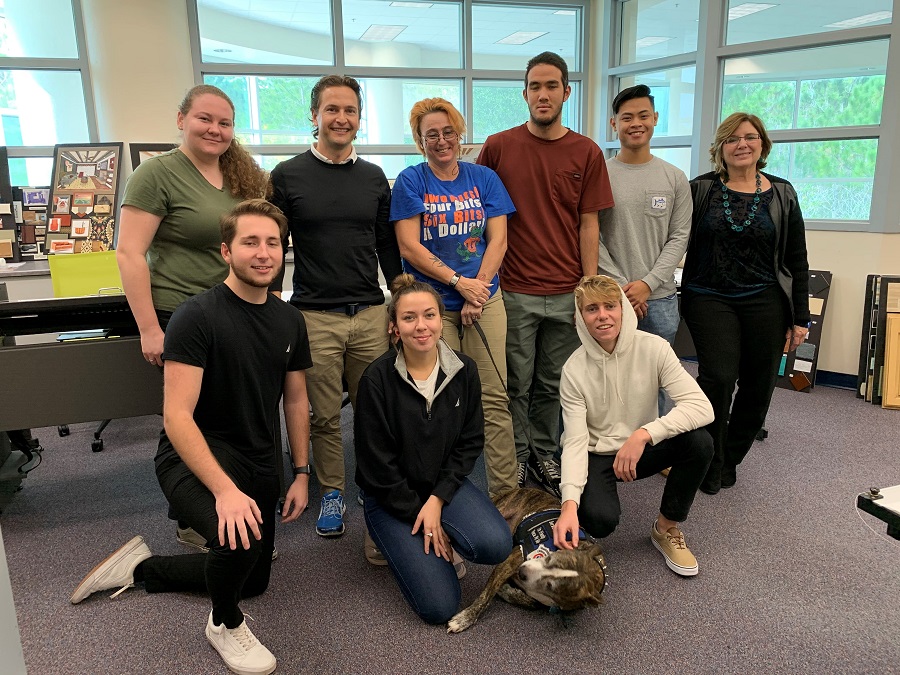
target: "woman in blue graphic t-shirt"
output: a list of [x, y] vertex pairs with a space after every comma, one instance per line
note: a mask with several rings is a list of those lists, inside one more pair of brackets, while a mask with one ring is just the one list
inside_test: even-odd
[[516, 210], [498, 175], [487, 167], [460, 161], [460, 141], [465, 132], [464, 118], [452, 104], [441, 98], [419, 100], [410, 111], [410, 124], [413, 136], [426, 161], [401, 171], [393, 187], [391, 213], [405, 269], [417, 279], [431, 285], [441, 296], [446, 306], [443, 336], [452, 348], [468, 355], [476, 361], [482, 383], [485, 420], [485, 457], [489, 490], [493, 495], [517, 486], [517, 468], [511, 418], [506, 389], [506, 314], [499, 286], [498, 272], [506, 250], [507, 217]]

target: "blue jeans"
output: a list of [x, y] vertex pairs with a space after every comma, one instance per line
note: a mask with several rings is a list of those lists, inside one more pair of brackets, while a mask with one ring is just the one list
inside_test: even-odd
[[677, 298], [674, 294], [667, 297], [647, 301], [648, 308], [647, 315], [638, 321], [638, 329], [647, 332], [661, 336], [674, 346], [675, 337], [680, 323], [680, 316]]
[[[387, 512], [372, 496], [364, 494], [365, 520], [371, 537], [385, 558], [405, 598], [417, 615], [429, 624], [445, 623], [458, 611], [461, 595], [459, 582], [452, 564], [432, 552], [426, 555], [424, 551], [424, 534], [421, 528], [416, 535], [411, 535], [412, 523], [401, 520]], [[512, 538], [508, 525], [490, 499], [466, 478], [451, 501], [443, 506], [441, 523], [455, 550], [465, 559], [476, 563], [495, 565], [506, 559], [512, 550]]]
[[[638, 321], [638, 329], [665, 338], [673, 348], [680, 321], [680, 316], [677, 298], [674, 294], [667, 297], [648, 301], [647, 315]], [[666, 409], [666, 393], [661, 389], [658, 395], [658, 406], [659, 416], [663, 415]]]

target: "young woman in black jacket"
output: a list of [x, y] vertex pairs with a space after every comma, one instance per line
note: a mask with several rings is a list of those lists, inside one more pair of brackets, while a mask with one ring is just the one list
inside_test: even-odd
[[[405, 273], [393, 281], [389, 310], [391, 336], [397, 345], [369, 366], [360, 380], [355, 417], [356, 482], [363, 491], [365, 520], [373, 542], [391, 570], [411, 607], [426, 623], [444, 623], [458, 611], [461, 590], [452, 561], [454, 548], [465, 560], [496, 565], [509, 555], [512, 540], [507, 524], [488, 497], [467, 479], [484, 447], [484, 421], [477, 365], [467, 356], [454, 352], [441, 338], [443, 301], [430, 286]], [[378, 565], [377, 559], [368, 549], [367, 558]]]

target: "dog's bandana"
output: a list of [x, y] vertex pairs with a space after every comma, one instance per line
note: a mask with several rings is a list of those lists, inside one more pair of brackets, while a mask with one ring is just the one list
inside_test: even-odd
[[[550, 553], [557, 550], [553, 540], [553, 527], [561, 513], [558, 508], [534, 513], [527, 516], [521, 521], [514, 534], [514, 544], [518, 545], [522, 552], [524, 559], [529, 560], [547, 557]], [[580, 527], [578, 535], [580, 539], [591, 539]]]

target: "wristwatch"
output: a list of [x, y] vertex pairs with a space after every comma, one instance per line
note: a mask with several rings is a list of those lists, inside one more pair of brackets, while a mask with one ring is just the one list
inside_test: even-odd
[[310, 464], [305, 464], [305, 465], [293, 467], [293, 472], [294, 476], [304, 474], [308, 475], [311, 473]]
[[451, 288], [455, 288], [455, 287], [458, 283], [459, 282], [461, 277], [458, 273], [455, 273], [451, 278], [448, 283], [448, 284]]

